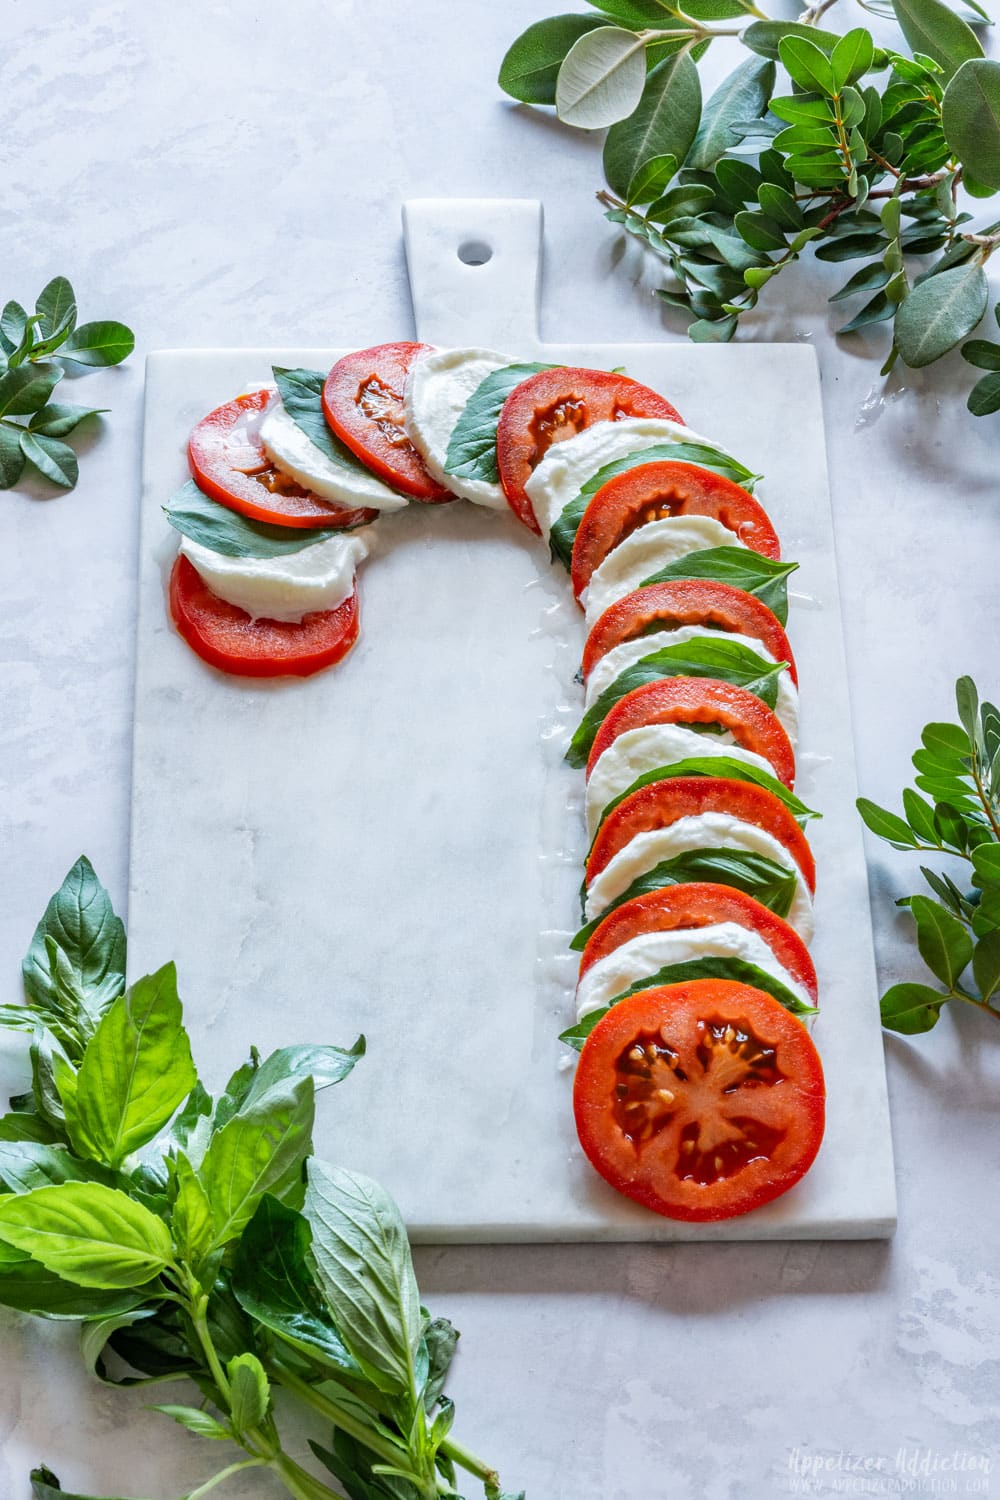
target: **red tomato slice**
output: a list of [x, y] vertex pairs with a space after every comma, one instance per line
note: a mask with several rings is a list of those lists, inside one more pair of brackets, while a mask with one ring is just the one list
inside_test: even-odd
[[355, 642], [359, 629], [357, 590], [335, 610], [308, 613], [299, 624], [251, 618], [246, 612], [214, 595], [187, 558], [179, 554], [172, 570], [169, 589], [171, 612], [180, 634], [203, 660], [222, 671], [247, 677], [308, 676], [339, 661]]
[[574, 436], [596, 422], [635, 417], [649, 417], [683, 421], [676, 409], [658, 393], [626, 376], [598, 370], [558, 367], [536, 373], [514, 388], [502, 407], [497, 430], [497, 455], [500, 478], [508, 503], [522, 522], [536, 533], [541, 532], [524, 486], [551, 444]]
[[574, 1110], [580, 1145], [599, 1174], [619, 1192], [665, 1217], [694, 1222], [721, 1220], [749, 1212], [788, 1191], [810, 1169], [822, 1140], [825, 1116], [825, 1086], [820, 1058], [804, 1026], [775, 999], [755, 988], [731, 981], [707, 979], [644, 990], [615, 1005], [597, 1024], [582, 1048], [574, 1086]]
[[401, 342], [377, 346], [349, 354], [334, 365], [325, 382], [322, 400], [325, 418], [335, 433], [372, 472], [392, 487], [423, 502], [444, 502], [456, 498], [433, 479], [406, 433], [404, 422], [404, 393], [408, 369], [419, 356], [432, 350], [421, 343]]
[[378, 517], [377, 509], [341, 507], [301, 487], [272, 464], [257, 436], [252, 419], [263, 412], [275, 391], [272, 387], [236, 398], [211, 412], [192, 430], [188, 452], [192, 474], [200, 488], [217, 501], [255, 520], [294, 528], [332, 527], [342, 529], [362, 525]]
[[635, 898], [612, 910], [593, 933], [583, 953], [580, 966], [580, 979], [597, 962], [633, 938], [651, 932], [699, 928], [719, 923], [730, 922], [756, 932], [768, 945], [781, 965], [809, 994], [813, 1004], [817, 1004], [818, 986], [815, 967], [803, 940], [788, 923], [750, 896], [731, 887], [708, 882], [694, 882], [664, 888]]
[[582, 518], [573, 547], [571, 572], [574, 594], [579, 600], [593, 573], [607, 555], [635, 530], [649, 522], [684, 515], [710, 517], [734, 532], [747, 547], [775, 560], [780, 559], [780, 543], [765, 510], [749, 493], [730, 480], [704, 468], [685, 462], [659, 461], [635, 467], [612, 478], [595, 493]]
[[806, 881], [811, 892], [815, 891], [815, 864], [811, 849], [797, 822], [782, 802], [763, 787], [722, 777], [676, 777], [650, 784], [631, 794], [608, 814], [596, 836], [588, 857], [586, 876], [588, 885], [637, 834], [669, 826], [684, 817], [713, 812], [725, 813], [765, 831], [774, 837], [791, 855]]
[[604, 720], [592, 746], [587, 767], [588, 777], [602, 754], [620, 734], [643, 725], [662, 723], [694, 724], [718, 724], [730, 731], [739, 745], [764, 757], [773, 767], [775, 775], [789, 788], [793, 787], [795, 766], [794, 753], [786, 732], [774, 713], [758, 698], [743, 688], [716, 679], [679, 677], [664, 679], [639, 687], [620, 699]]
[[758, 598], [728, 584], [709, 580], [693, 579], [669, 581], [640, 588], [616, 601], [601, 615], [589, 633], [581, 667], [587, 678], [597, 661], [615, 646], [661, 629], [669, 629], [690, 625], [701, 625], [757, 638], [776, 660], [787, 662], [791, 679], [797, 684], [797, 672], [788, 639], [777, 618]]

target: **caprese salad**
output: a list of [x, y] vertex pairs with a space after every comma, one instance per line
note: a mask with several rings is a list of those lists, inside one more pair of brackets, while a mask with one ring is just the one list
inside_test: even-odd
[[272, 381], [240, 393], [198, 422], [188, 443], [192, 478], [165, 509], [182, 542], [170, 579], [170, 608], [179, 633], [214, 668], [244, 676], [309, 675], [343, 658], [359, 634], [356, 574], [380, 517], [414, 503], [468, 502], [513, 513], [565, 567], [588, 628], [582, 663], [584, 711], [565, 758], [585, 771], [587, 836], [575, 1021], [561, 1039], [579, 1052], [573, 1095], [579, 1142], [594, 1168], [618, 1191], [662, 1215], [690, 1221], [718, 1220], [747, 1212], [789, 1190], [810, 1168], [822, 1140], [825, 1096], [821, 1062], [808, 1029], [817, 1011], [817, 979], [810, 955], [816, 866], [803, 828], [814, 815], [794, 793], [798, 676], [786, 633], [788, 561], [755, 489], [760, 476], [688, 426], [666, 398], [620, 372], [515, 362], [496, 351], [394, 343], [348, 354], [328, 372], [274, 368]]

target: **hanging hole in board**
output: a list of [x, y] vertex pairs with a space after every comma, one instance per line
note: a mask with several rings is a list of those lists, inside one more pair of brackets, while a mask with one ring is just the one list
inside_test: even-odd
[[487, 263], [491, 260], [493, 253], [492, 247], [482, 241], [476, 240], [471, 240], [463, 243], [458, 249], [458, 257], [461, 262], [469, 266], [479, 266]]

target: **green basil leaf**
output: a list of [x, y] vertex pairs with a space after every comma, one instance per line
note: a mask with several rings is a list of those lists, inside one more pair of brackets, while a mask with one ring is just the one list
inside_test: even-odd
[[230, 1407], [234, 1428], [240, 1432], [247, 1432], [259, 1426], [266, 1418], [270, 1405], [270, 1388], [268, 1378], [259, 1360], [252, 1353], [246, 1352], [234, 1357], [227, 1365], [227, 1374], [230, 1385]]
[[800, 824], [823, 815], [810, 809], [776, 777], [756, 766], [727, 755], [688, 757], [671, 765], [654, 768], [640, 775], [627, 789], [614, 799], [602, 810], [600, 824], [626, 798], [647, 785], [676, 777], [696, 775], [719, 777], [746, 782], [763, 787], [783, 802]]
[[58, 1010], [59, 1000], [57, 981], [47, 943], [52, 939], [68, 961], [84, 1008], [94, 1023], [124, 989], [126, 942], [124, 925], [114, 912], [108, 893], [99, 881], [89, 860], [82, 855], [68, 872], [60, 888], [50, 900], [34, 934], [22, 967], [24, 989], [31, 1003], [44, 1011]]
[[422, 1393], [425, 1409], [429, 1410], [441, 1397], [459, 1338], [459, 1332], [448, 1319], [440, 1317], [429, 1321], [424, 1330], [424, 1342], [427, 1348], [428, 1362], [428, 1372]]
[[0, 1142], [0, 1182], [6, 1192], [25, 1193], [37, 1188], [72, 1181], [100, 1181], [109, 1186], [113, 1185], [113, 1175], [99, 1164], [83, 1161], [75, 1157], [64, 1146], [33, 1141]]
[[711, 167], [739, 142], [732, 126], [736, 123], [757, 118], [765, 113], [775, 80], [775, 67], [772, 61], [751, 57], [739, 65], [723, 82], [710, 97], [703, 110], [698, 131], [685, 163], [689, 168], [706, 169]]
[[[63, 1490], [57, 1477], [45, 1465], [31, 1470], [32, 1500], [96, 1500], [96, 1497], [89, 1497], [77, 1494], [71, 1494]], [[104, 1499], [110, 1500], [110, 1496]]]
[[751, 492], [760, 476], [754, 474], [729, 456], [707, 445], [687, 442], [666, 442], [638, 451], [605, 465], [584, 484], [578, 496], [567, 505], [553, 523], [549, 538], [551, 553], [569, 569], [576, 534], [585, 511], [597, 491], [611, 479], [636, 467], [660, 461], [669, 461], [693, 463], [729, 478]]
[[892, 0], [897, 21], [912, 51], [925, 54], [941, 65], [945, 79], [949, 79], [967, 59], [982, 58], [983, 49], [974, 32], [941, 0]]
[[332, 463], [342, 469], [368, 476], [369, 472], [346, 445], [333, 433], [326, 421], [322, 405], [322, 394], [326, 377], [322, 371], [271, 367], [282, 403], [287, 413], [314, 445]]
[[957, 69], [944, 94], [942, 124], [949, 147], [977, 181], [993, 189], [1000, 188], [1000, 62], [972, 57]]
[[378, 1184], [363, 1176], [325, 1165], [313, 1159], [309, 1162], [305, 1213], [313, 1232], [313, 1250], [320, 1286], [347, 1346], [362, 1367], [383, 1389], [414, 1392], [416, 1358], [423, 1330], [423, 1320], [407, 1234], [395, 1204]]
[[58, 275], [48, 283], [39, 295], [36, 302], [35, 311], [38, 318], [38, 331], [42, 340], [47, 342], [63, 333], [70, 334], [76, 326], [77, 307], [74, 291], [67, 278]]
[[985, 376], [973, 386], [967, 401], [968, 408], [973, 415], [980, 416], [988, 415], [1000, 410], [1000, 373]]
[[177, 992], [175, 966], [171, 962], [154, 974], [140, 979], [106, 1011], [86, 1048], [79, 1070], [76, 1095], [72, 1108], [67, 1107], [67, 1125], [80, 1148], [116, 1167], [129, 1155], [154, 1138], [187, 1096], [197, 1081]]
[[0, 379], [0, 417], [8, 417], [33, 414], [46, 404], [52, 391], [63, 375], [62, 367], [52, 363], [41, 363], [9, 369]]
[[755, 595], [768, 606], [783, 626], [787, 623], [787, 577], [798, 568], [798, 563], [774, 561], [746, 548], [729, 546], [698, 550], [676, 560], [642, 582], [641, 587], [674, 579], [707, 578], [726, 583]]
[[292, 528], [256, 522], [205, 496], [193, 481], [189, 479], [164, 507], [165, 517], [175, 530], [206, 547], [230, 557], [251, 557], [265, 559], [293, 554], [326, 539], [334, 533], [334, 528]]
[[215, 1228], [212, 1246], [220, 1247], [239, 1235], [251, 1218], [265, 1192], [282, 1197], [301, 1180], [302, 1166], [311, 1148], [311, 1136], [314, 1114], [314, 1091], [310, 1077], [269, 1091], [264, 1101], [237, 1114], [213, 1134], [198, 1175], [211, 1204]]
[[63, 436], [74, 430], [82, 421], [89, 417], [106, 413], [108, 409], [94, 409], [66, 403], [49, 403], [31, 417], [28, 425], [29, 431], [38, 435], [50, 437], [58, 437]]
[[81, 1288], [48, 1270], [27, 1254], [0, 1242], [0, 1304], [18, 1311], [55, 1319], [80, 1319], [111, 1315], [132, 1309], [144, 1301], [144, 1295], [131, 1290], [112, 1291]]
[[366, 1052], [366, 1039], [361, 1035], [351, 1049], [343, 1049], [335, 1046], [307, 1044], [287, 1047], [274, 1051], [253, 1073], [240, 1108], [256, 1107], [265, 1102], [274, 1089], [282, 1090], [307, 1078], [311, 1079], [316, 1092], [343, 1081]]
[[881, 1021], [884, 1028], [898, 1033], [911, 1035], [926, 1032], [938, 1022], [941, 1007], [948, 998], [927, 986], [915, 983], [901, 983], [890, 988], [882, 998], [880, 1005]]
[[234, 1294], [246, 1313], [257, 1322], [335, 1370], [357, 1378], [361, 1369], [348, 1351], [333, 1320], [323, 1303], [310, 1268], [312, 1233], [306, 1217], [265, 1194], [237, 1244], [232, 1283]]
[[214, 1223], [212, 1209], [208, 1197], [187, 1156], [180, 1151], [175, 1158], [174, 1165], [177, 1187], [171, 1214], [171, 1227], [181, 1258], [196, 1266], [211, 1250]]
[[0, 422], [0, 490], [12, 488], [21, 477], [26, 461], [20, 445], [21, 428]]
[[773, 710], [777, 698], [778, 679], [787, 664], [770, 662], [741, 643], [727, 640], [724, 635], [719, 639], [701, 637], [656, 651], [624, 670], [599, 696], [586, 712], [570, 743], [564, 759], [573, 767], [583, 767], [603, 722], [617, 703], [632, 690], [663, 678], [688, 676], [718, 679], [745, 688]]
[[795, 872], [765, 856], [741, 850], [711, 848], [689, 851], [662, 862], [640, 876], [596, 918], [589, 922], [576, 934], [570, 946], [574, 951], [582, 951], [590, 937], [604, 919], [616, 908], [633, 899], [671, 885], [703, 881], [731, 886], [753, 897], [781, 917], [787, 917], [795, 895], [797, 880]]
[[603, 158], [605, 175], [613, 191], [624, 197], [637, 168], [651, 157], [671, 155], [681, 162], [685, 160], [697, 134], [701, 113], [701, 92], [697, 66], [684, 51], [657, 63], [646, 78], [640, 100], [629, 117], [612, 126], [606, 139]]
[[203, 1409], [171, 1404], [154, 1404], [150, 1409], [163, 1413], [180, 1425], [197, 1436], [219, 1441], [233, 1441], [233, 1433], [228, 1427], [224, 1426]]
[[61, 1136], [37, 1113], [15, 1109], [0, 1118], [0, 1142], [35, 1142], [54, 1145], [61, 1144]]
[[0, 1239], [30, 1255], [49, 1270], [80, 1286], [107, 1289], [124, 1289], [143, 1285], [154, 1279], [170, 1262], [172, 1251], [169, 1233], [161, 1220], [125, 1193], [98, 1183], [68, 1182], [0, 1200]]
[[582, 36], [605, 25], [604, 19], [574, 14], [566, 14], [547, 18], [528, 27], [509, 48], [502, 61], [498, 79], [499, 86], [508, 94], [521, 102], [539, 104], [555, 104], [557, 75], [563, 60], [574, 43]]
[[640, 103], [646, 78], [645, 41], [627, 30], [611, 25], [605, 25], [580, 36], [572, 45], [560, 65], [556, 83], [555, 100], [558, 116], [564, 123], [587, 129], [603, 128], [629, 117]]
[[95, 367], [117, 365], [133, 352], [135, 341], [132, 331], [120, 322], [110, 320], [93, 322], [78, 326], [61, 347], [60, 356], [73, 362]]
[[522, 363], [504, 367], [487, 375], [467, 402], [450, 436], [445, 461], [445, 469], [450, 475], [499, 483], [496, 449], [497, 427], [502, 406], [513, 390], [531, 375], [553, 367], [538, 363]]
[[938, 979], [953, 988], [972, 958], [973, 940], [963, 923], [939, 904], [925, 896], [914, 896], [910, 902], [910, 910], [916, 922], [918, 947], [924, 961]]
[[65, 489], [72, 489], [77, 482], [79, 473], [77, 457], [72, 448], [53, 438], [38, 435], [25, 429], [21, 434], [20, 442], [23, 456], [36, 467], [45, 478]]
[[968, 264], [945, 271], [916, 286], [900, 307], [895, 319], [895, 342], [903, 361], [911, 367], [922, 367], [935, 360], [966, 338], [980, 322], [987, 307], [989, 287], [985, 272], [980, 264]]

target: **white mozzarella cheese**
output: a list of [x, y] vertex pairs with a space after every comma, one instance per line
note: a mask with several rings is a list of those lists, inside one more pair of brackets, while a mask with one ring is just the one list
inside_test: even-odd
[[408, 497], [397, 493], [373, 475], [352, 455], [347, 455], [343, 462], [337, 462], [313, 443], [307, 434], [288, 413], [276, 394], [260, 422], [259, 438], [265, 452], [275, 466], [304, 488], [332, 502], [353, 508], [360, 507], [389, 511], [402, 510], [408, 503]]
[[718, 547], [745, 547], [736, 534], [713, 518], [687, 515], [666, 518], [648, 523], [631, 533], [605, 557], [593, 574], [581, 600], [585, 607], [587, 627], [591, 627], [610, 605], [635, 590], [664, 567], [693, 552]]
[[433, 351], [416, 360], [410, 368], [405, 389], [404, 416], [407, 433], [432, 476], [451, 492], [476, 504], [503, 511], [508, 508], [500, 483], [457, 476], [446, 470], [447, 451], [453, 431], [468, 401], [485, 378], [493, 372], [512, 364], [511, 359], [496, 352], [477, 348], [458, 348]]
[[813, 928], [812, 900], [807, 882], [789, 851], [770, 833], [727, 813], [708, 812], [681, 818], [667, 827], [639, 833], [614, 856], [588, 887], [585, 912], [588, 921], [600, 915], [640, 877], [661, 862], [691, 850], [713, 848], [737, 849], [765, 856], [797, 875], [795, 892], [787, 919], [807, 943], [811, 939]]
[[270, 559], [224, 556], [184, 536], [180, 548], [214, 594], [248, 613], [252, 617], [299, 623], [308, 612], [334, 610], [353, 593], [356, 567], [368, 554], [368, 544], [356, 533], [333, 534], [294, 553]]

